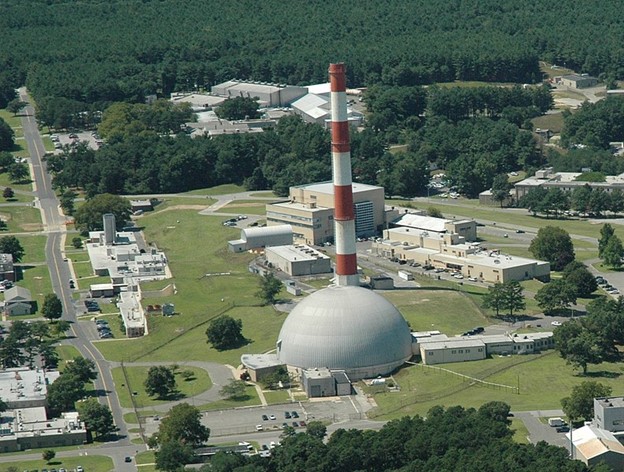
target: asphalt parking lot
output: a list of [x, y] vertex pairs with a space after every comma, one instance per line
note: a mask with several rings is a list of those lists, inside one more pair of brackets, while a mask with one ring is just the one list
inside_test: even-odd
[[[74, 143], [81, 142], [87, 142], [88, 146], [93, 149], [97, 150], [100, 146], [97, 139], [91, 131], [77, 131], [70, 133], [55, 133], [51, 136], [58, 136], [58, 142], [61, 146], [70, 145]], [[54, 151], [56, 153], [61, 153], [63, 149], [59, 148]], [[71, 137], [71, 135], [75, 135], [75, 138]]]

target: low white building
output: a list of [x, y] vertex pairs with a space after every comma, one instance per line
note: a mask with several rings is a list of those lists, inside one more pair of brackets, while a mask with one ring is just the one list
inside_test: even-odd
[[624, 470], [624, 447], [611, 432], [596, 427], [591, 425], [587, 425], [565, 434], [569, 440], [572, 436], [573, 449], [573, 459], [579, 460], [590, 466], [594, 466], [602, 462], [609, 466], [613, 472], [619, 472]]
[[612, 432], [617, 436], [624, 439], [624, 397], [602, 397], [594, 399], [594, 413], [593, 424], [598, 428]]
[[45, 447], [49, 448], [84, 444], [87, 440], [87, 432], [85, 424], [81, 421], [77, 412], [63, 413], [61, 418], [48, 419], [45, 408], [41, 407], [21, 408], [5, 412], [0, 415], [0, 452], [13, 452]]
[[245, 228], [241, 230], [241, 239], [228, 241], [228, 247], [231, 252], [242, 252], [253, 249], [260, 249], [271, 246], [275, 246], [292, 245], [293, 241], [293, 231], [291, 225], [276, 225], [274, 226]]
[[147, 330], [147, 321], [144, 310], [140, 302], [141, 298], [138, 292], [123, 291], [119, 293], [119, 300], [117, 303], [124, 325], [127, 337], [139, 337], [145, 335]]
[[429, 365], [458, 362], [472, 361], [485, 359], [487, 355], [486, 348], [484, 342], [478, 339], [449, 339], [445, 341], [424, 343], [420, 347], [420, 353], [423, 364]]
[[0, 372], [0, 397], [7, 405], [9, 409], [21, 408], [42, 407], [46, 406], [47, 386], [55, 381], [60, 375], [58, 371], [41, 369], [31, 369], [27, 367], [6, 369]]
[[331, 263], [331, 259], [326, 255], [306, 245], [287, 245], [281, 246], [266, 247], [265, 254], [268, 263], [272, 264], [276, 268], [291, 276], [298, 276], [319, 274], [332, 272]]

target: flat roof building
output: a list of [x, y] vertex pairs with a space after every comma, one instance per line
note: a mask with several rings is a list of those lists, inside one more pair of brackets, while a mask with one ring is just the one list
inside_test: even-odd
[[515, 199], [518, 201], [533, 189], [540, 187], [547, 188], [556, 188], [568, 192], [572, 191], [580, 187], [588, 186], [593, 189], [601, 189], [607, 192], [611, 192], [615, 189], [619, 189], [624, 191], [624, 173], [616, 175], [605, 176], [605, 182], [590, 182], [576, 179], [583, 174], [580, 172], [555, 172], [551, 166], [537, 171], [535, 175], [527, 178], [514, 184]]
[[622, 471], [624, 468], [624, 447], [611, 432], [603, 430], [591, 425], [587, 425], [565, 434], [569, 441], [572, 438], [574, 450], [572, 457], [583, 462], [589, 466], [594, 466], [603, 461], [613, 472]]
[[602, 397], [600, 398], [594, 398], [594, 415], [593, 424], [598, 428], [615, 433], [620, 437], [624, 437], [624, 397]]
[[372, 251], [380, 256], [408, 261], [413, 261], [423, 265], [430, 265], [436, 268], [452, 270], [460, 273], [465, 277], [473, 277], [486, 282], [495, 283], [499, 282], [503, 283], [510, 280], [529, 280], [534, 278], [545, 281], [549, 281], [551, 265], [547, 262], [503, 254], [497, 250], [489, 250], [482, 249], [479, 243], [467, 243], [465, 237], [456, 233], [436, 231], [442, 225], [438, 222], [433, 222], [434, 230], [430, 231], [405, 227], [392, 228], [383, 232], [384, 240], [372, 242]]
[[285, 364], [278, 359], [276, 354], [245, 354], [241, 356], [241, 362], [249, 374], [252, 381], [257, 382], [276, 371], [281, 367], [286, 367]]
[[220, 97], [229, 98], [242, 97], [256, 99], [262, 107], [286, 107], [299, 98], [305, 95], [309, 90], [305, 87], [294, 86], [288, 85], [254, 81], [247, 81], [233, 79], [213, 86], [211, 89], [212, 94]]
[[49, 371], [42, 369], [37, 369], [33, 370], [26, 367], [6, 369], [0, 372], [0, 397], [7, 405], [9, 409], [22, 408], [42, 407], [46, 406], [47, 386], [55, 381], [60, 375], [58, 371]]
[[[288, 201], [266, 205], [267, 217], [267, 225], [272, 226], [282, 224], [289, 224], [293, 227], [293, 239], [309, 244], [318, 245], [334, 241], [334, 197], [333, 184], [331, 181], [297, 186], [290, 188]], [[358, 183], [352, 183], [355, 214], [356, 236], [361, 237], [368, 237], [380, 232], [386, 225], [387, 214], [384, 201], [384, 189], [381, 187]], [[390, 213], [394, 217], [396, 213]]]
[[287, 274], [293, 276], [311, 275], [332, 272], [331, 263], [331, 259], [326, 255], [306, 245], [286, 245], [282, 246], [266, 247], [265, 254], [268, 263]]

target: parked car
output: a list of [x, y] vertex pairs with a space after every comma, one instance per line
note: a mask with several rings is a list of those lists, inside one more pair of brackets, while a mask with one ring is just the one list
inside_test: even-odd
[[276, 416], [272, 414], [269, 416], [270, 421], [271, 420], [276, 420]]
[[264, 421], [268, 421], [268, 416], [266, 415], [262, 415], [262, 420]]
[[297, 412], [296, 411], [292, 411], [291, 414], [292, 418], [299, 418], [299, 416]]
[[479, 333], [485, 332], [484, 331], [484, 327], [477, 327], [472, 330], [472, 331], [478, 334]]
[[563, 324], [559, 321], [555, 320], [551, 322], [551, 325], [554, 326], [560, 326]]
[[570, 428], [567, 426], [559, 426], [561, 427], [557, 427], [556, 430], [557, 433], [565, 433], [570, 431]]
[[290, 412], [286, 411], [284, 414], [284, 416], [286, 419], [290, 419], [291, 417], [291, 416]]
[[474, 282], [476, 282], [479, 280], [475, 277], [470, 277], [469, 276], [468, 281]]

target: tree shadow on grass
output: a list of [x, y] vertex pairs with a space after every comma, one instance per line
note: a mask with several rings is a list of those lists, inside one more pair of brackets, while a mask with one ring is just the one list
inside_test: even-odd
[[581, 377], [594, 378], [600, 378], [615, 379], [619, 378], [622, 374], [617, 372], [607, 371], [591, 371], [584, 374], [582, 372], [576, 375], [577, 376]]

